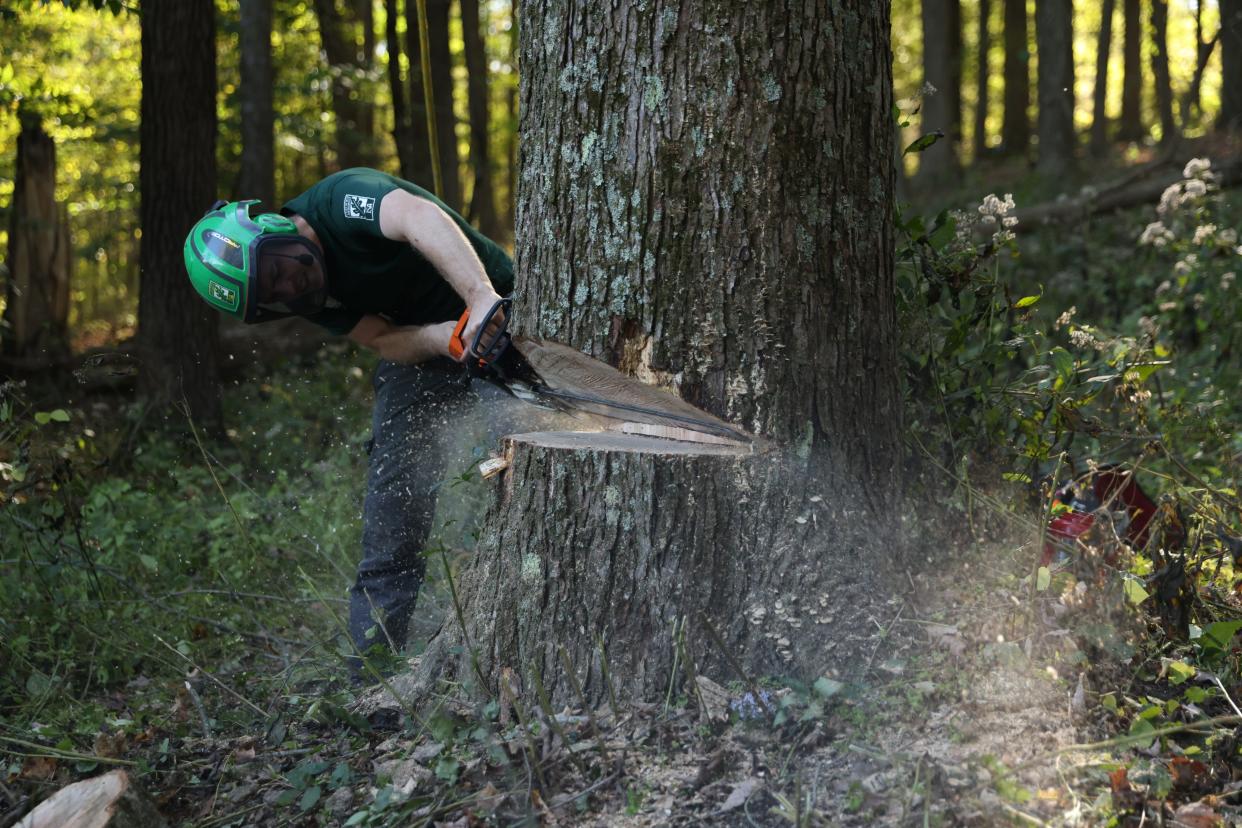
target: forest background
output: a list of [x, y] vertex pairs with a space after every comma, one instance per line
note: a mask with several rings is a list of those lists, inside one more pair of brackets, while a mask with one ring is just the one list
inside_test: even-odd
[[[226, 739], [262, 731], [268, 744], [293, 753], [263, 784], [284, 796], [255, 807], [331, 821], [400, 821], [425, 800], [362, 795], [365, 774], [357, 761], [306, 762], [327, 727], [371, 739], [340, 679], [339, 614], [357, 550], [372, 357], [293, 323], [257, 333], [229, 320], [190, 321], [178, 296], [183, 230], [162, 207], [252, 195], [278, 205], [336, 169], [362, 164], [432, 183], [415, 6], [395, 0], [248, 3], [0, 2], [0, 247], [6, 251], [0, 361], [6, 376], [0, 403], [0, 737], [9, 760], [0, 767], [0, 821], [18, 818], [59, 784], [114, 763], [136, 763], [169, 810], [200, 824], [223, 824], [214, 804], [222, 773], [201, 760]], [[1242, 310], [1237, 300], [1239, 128], [1242, 123], [1242, 11], [1235, 0], [1136, 0], [1038, 4], [1001, 0], [894, 0], [891, 9], [897, 283], [909, 495], [941, 503], [931, 520], [953, 559], [994, 558], [1024, 617], [1092, 579], [1073, 567], [1038, 567], [1051, 486], [1095, 460], [1136, 468], [1182, 534], [1169, 548], [1130, 553], [1098, 583], [1101, 596], [1071, 630], [1083, 645], [1067, 679], [1099, 661], [1089, 706], [1096, 736], [1130, 735], [1109, 760], [1044, 805], [1060, 813], [1075, 790], [1104, 822], [1200, 803], [1210, 791], [1225, 810], [1238, 760], [1237, 721], [1220, 721], [1181, 746], [1163, 733], [1236, 713], [1239, 620], [1234, 568], [1242, 551], [1238, 493]], [[520, 158], [516, 3], [428, 0], [429, 39], [443, 198], [488, 234], [512, 246]], [[472, 545], [482, 486], [473, 467], [485, 444], [465, 435], [451, 481], [424, 602], [448, 609], [454, 568]], [[437, 732], [445, 751], [434, 813], [470, 788], [471, 728]], [[55, 219], [33, 232], [61, 251], [44, 270], [25, 271], [12, 251], [27, 211]], [[785, 698], [813, 723], [836, 690], [808, 684]], [[1032, 795], [997, 773], [991, 785], [1011, 808], [1027, 808]], [[144, 63], [143, 42], [163, 39], [176, 64]], [[850, 787], [843, 812], [865, 815], [873, 792]], [[620, 801], [640, 815], [647, 795], [633, 785]], [[357, 788], [339, 814], [318, 799]], [[19, 204], [14, 189], [25, 179], [43, 202]], [[928, 690], [880, 693], [893, 706]], [[189, 383], [155, 365], [185, 365]], [[945, 664], [960, 664], [961, 652], [946, 643]]]

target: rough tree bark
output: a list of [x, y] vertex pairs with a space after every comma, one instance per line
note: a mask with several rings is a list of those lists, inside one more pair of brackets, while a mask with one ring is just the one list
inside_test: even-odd
[[468, 105], [470, 125], [470, 160], [473, 171], [473, 186], [468, 213], [470, 218], [481, 231], [490, 238], [498, 238], [501, 230], [496, 209], [490, 146], [489, 113], [490, 101], [487, 60], [480, 18], [480, 0], [460, 0], [465, 60], [468, 72]]
[[920, 187], [928, 188], [952, 178], [959, 168], [958, 141], [960, 134], [960, 81], [961, 77], [960, 22], [960, 0], [922, 0], [924, 98], [921, 105], [921, 133], [926, 134], [939, 131], [945, 136], [920, 154], [916, 181]]
[[672, 682], [674, 651], [687, 652], [699, 672], [722, 681], [733, 676], [715, 635], [749, 672], [849, 670], [850, 645], [858, 630], [855, 602], [867, 600], [888, 549], [872, 535], [897, 494], [900, 421], [893, 289], [891, 59], [887, 2], [841, 9], [825, 0], [789, 7], [743, 0], [528, 0], [523, 10], [541, 25], [522, 30], [522, 166], [517, 234], [518, 328], [570, 344], [633, 373], [675, 388], [682, 397], [767, 438], [777, 448], [752, 454], [641, 437], [529, 435], [509, 440], [510, 467], [498, 480], [476, 562], [462, 578], [467, 651], [478, 653], [478, 668], [451, 655], [463, 632], [452, 620], [432, 644], [407, 688], [417, 694], [444, 672], [493, 688], [504, 666], [525, 681], [537, 675], [557, 703], [576, 697], [557, 656], [562, 645], [589, 701], [602, 698], [600, 641], [619, 695], [651, 697]]
[[216, 66], [214, 6], [211, 0], [179, 0], [175, 3], [144, 4], [141, 20], [141, 65], [142, 87], [140, 141], [140, 219], [143, 232], [140, 255], [141, 280], [139, 310], [140, 392], [157, 401], [186, 400], [195, 419], [213, 428], [221, 423], [217, 315], [194, 294], [185, 273], [182, 250], [186, 232], [216, 199]]
[[1023, 155], [1027, 153], [1030, 141], [1030, 60], [1027, 5], [1025, 0], [1003, 0], [1004, 22], [1004, 109], [1002, 127], [1002, 147], [1008, 153]]
[[275, 194], [273, 76], [271, 42], [272, 20], [272, 0], [241, 0], [240, 69], [241, 78], [240, 97], [242, 145], [240, 177], [238, 191], [246, 198], [257, 198], [270, 209], [276, 209]]
[[8, 269], [4, 326], [0, 328], [0, 349], [7, 356], [52, 362], [68, 353], [68, 320], [73, 261], [66, 208], [55, 201], [56, 171], [56, 148], [53, 140], [44, 130], [38, 117], [24, 111], [19, 114], [21, 126], [17, 142], [14, 189], [11, 204], [7, 261]]
[[1108, 69], [1112, 38], [1112, 19], [1114, 14], [1115, 0], [1103, 0], [1101, 14], [1101, 23], [1097, 39], [1097, 57], [1093, 93], [1093, 112], [1090, 133], [1090, 150], [1093, 155], [1102, 155], [1108, 147], [1108, 127], [1107, 104]]
[[988, 90], [990, 77], [989, 64], [989, 55], [991, 48], [991, 37], [989, 20], [991, 13], [991, 0], [979, 0], [976, 87], [976, 101], [973, 136], [974, 143], [973, 154], [976, 160], [982, 158], [987, 149], [986, 123], [989, 109], [989, 97]]
[[1167, 0], [1151, 0], [1151, 19], [1152, 43], [1151, 60], [1157, 106], [1161, 127], [1161, 145], [1166, 144], [1177, 139], [1178, 131], [1173, 112], [1173, 96], [1170, 73], [1168, 50], [1168, 9]]
[[[449, 40], [449, 24], [451, 0], [426, 0], [430, 47], [430, 61], [436, 112], [436, 124], [443, 189], [437, 196], [455, 210], [461, 210], [462, 203], [455, 115], [453, 101], [452, 57]], [[411, 124], [419, 149], [427, 160], [425, 171], [415, 181], [430, 190], [433, 186], [430, 159], [430, 144], [427, 134], [427, 123], [421, 75], [421, 57], [416, 2], [407, 0], [407, 51], [410, 61], [410, 86]]]
[[1142, 49], [1143, 34], [1141, 0], [1123, 0], [1123, 23], [1124, 29], [1122, 107], [1117, 136], [1121, 141], [1137, 141], [1144, 137], [1142, 110], [1143, 72]]
[[1217, 124], [1219, 130], [1242, 130], [1242, 80], [1242, 38], [1242, 0], [1220, 0], [1221, 28], [1220, 36], [1222, 77], [1227, 80], [1221, 86], [1221, 104]]
[[374, 23], [371, 0], [332, 0], [315, 0], [314, 5], [319, 25], [322, 47], [332, 75], [331, 94], [335, 126], [337, 161], [339, 167], [374, 166], [378, 157], [374, 131], [375, 110], [366, 87], [374, 56]]
[[1037, 169], [1045, 175], [1055, 176], [1064, 173], [1074, 162], [1076, 139], [1073, 120], [1074, 104], [1073, 38], [1072, 29], [1072, 0], [1040, 0], [1036, 4], [1036, 31], [1038, 66], [1038, 95], [1039, 99], [1038, 130], [1039, 147]]

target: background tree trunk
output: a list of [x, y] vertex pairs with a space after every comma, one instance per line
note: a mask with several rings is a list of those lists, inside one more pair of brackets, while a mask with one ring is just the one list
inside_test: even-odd
[[4, 326], [0, 328], [0, 344], [5, 355], [51, 361], [66, 356], [69, 349], [67, 326], [73, 263], [66, 208], [55, 201], [56, 173], [56, 149], [53, 140], [43, 129], [39, 117], [23, 111], [19, 113], [21, 126], [17, 141], [14, 188], [10, 210]]
[[140, 258], [141, 279], [139, 311], [140, 391], [157, 402], [186, 399], [194, 419], [213, 428], [221, 423], [218, 353], [217, 315], [193, 292], [185, 272], [181, 249], [188, 229], [202, 216], [216, 197], [216, 66], [214, 5], [211, 0], [182, 0], [144, 4], [141, 20], [141, 60], [142, 90], [140, 138], [140, 219], [143, 230]]
[[405, 0], [406, 22], [406, 39], [405, 43], [409, 69], [408, 87], [409, 121], [409, 151], [410, 167], [405, 176], [429, 190], [433, 189], [434, 180], [421, 73], [421, 49], [415, 0]]
[[1161, 145], [1166, 144], [1178, 138], [1178, 131], [1173, 112], [1173, 97], [1170, 74], [1168, 50], [1168, 11], [1167, 0], [1151, 0], [1152, 49], [1151, 58], [1156, 100], [1161, 126]]
[[390, 93], [393, 104], [393, 138], [397, 153], [401, 175], [408, 180], [417, 180], [415, 153], [406, 84], [401, 71], [400, 59], [403, 51], [398, 29], [398, 21], [400, 13], [398, 0], [385, 0], [385, 32], [387, 59], [387, 70]]
[[1220, 0], [1221, 28], [1221, 62], [1223, 82], [1221, 89], [1221, 106], [1217, 122], [1218, 129], [1242, 130], [1242, 63], [1242, 0]]
[[1044, 175], [1060, 175], [1073, 164], [1076, 141], [1073, 118], [1074, 112], [1074, 82], [1073, 61], [1072, 0], [1040, 0], [1036, 4], [1036, 32], [1038, 63], [1038, 84], [1039, 106], [1038, 127], [1039, 149], [1037, 167]]
[[973, 136], [974, 143], [973, 154], [976, 161], [983, 157], [987, 149], [986, 123], [988, 114], [989, 95], [988, 90], [990, 76], [989, 67], [989, 55], [991, 47], [990, 30], [991, 0], [979, 0], [976, 87], [976, 103]]
[[945, 136], [920, 154], [916, 181], [920, 187], [929, 188], [952, 178], [958, 170], [958, 140], [960, 136], [960, 80], [961, 76], [960, 21], [960, 0], [922, 0], [924, 96], [921, 107], [921, 133], [926, 134], [939, 131]]
[[1002, 128], [1002, 146], [1007, 153], [1023, 155], [1027, 153], [1030, 141], [1030, 58], [1027, 9], [1026, 0], [1003, 0], [1004, 20], [1004, 110]]
[[[512, 87], [506, 100], [506, 107], [509, 120], [507, 161], [508, 185], [508, 197], [506, 205], [506, 226], [512, 231], [515, 223], [518, 187], [517, 186], [519, 164], [519, 131], [518, 90]], [[511, 54], [510, 58], [514, 71], [518, 72], [520, 45], [519, 40], [520, 32], [519, 19], [520, 0], [512, 0], [510, 39]]]
[[[462, 205], [454, 100], [453, 67], [449, 39], [449, 24], [451, 0], [426, 0], [429, 35], [431, 71], [436, 110], [436, 125], [440, 156], [440, 163], [444, 192], [436, 194], [453, 209], [460, 210]], [[410, 85], [411, 121], [418, 148], [427, 162], [415, 181], [429, 190], [433, 187], [430, 158], [430, 150], [421, 77], [421, 50], [419, 39], [416, 2], [407, 0], [407, 47], [410, 58]]]
[[242, 198], [259, 198], [268, 209], [276, 209], [275, 194], [273, 76], [271, 41], [272, 19], [272, 0], [241, 0], [240, 66], [241, 84], [239, 92], [241, 116], [242, 148], [239, 190]]
[[465, 60], [468, 72], [468, 101], [470, 124], [470, 156], [474, 180], [468, 216], [487, 237], [496, 238], [502, 234], [496, 209], [490, 146], [488, 65], [483, 36], [480, 27], [480, 0], [460, 0]]
[[[864, 4], [842, 19], [824, 1], [800, 6], [694, 0], [530, 0], [523, 8], [540, 26], [522, 34], [522, 177], [517, 230], [518, 328], [583, 349], [635, 374], [675, 386], [680, 395], [789, 449], [739, 456], [695, 444], [595, 434], [528, 436], [511, 441], [512, 465], [497, 483], [476, 565], [464, 578], [466, 642], [478, 652], [483, 683], [493, 685], [502, 666], [539, 676], [557, 701], [573, 698], [556, 655], [563, 645], [591, 700], [603, 696], [596, 639], [603, 640], [618, 692], [649, 697], [668, 684], [676, 648], [717, 681], [732, 678], [712, 630], [748, 669], [813, 674], [847, 663], [857, 601], [869, 600], [884, 545], [870, 534], [898, 492], [899, 420], [893, 273], [893, 101], [887, 3]], [[425, 688], [448, 661], [462, 630], [451, 623], [430, 647], [413, 686]]]
[[315, 0], [315, 8], [320, 30], [322, 45], [332, 76], [331, 93], [336, 132], [337, 167], [374, 166], [378, 157], [374, 131], [374, 108], [370, 101], [367, 86], [374, 55], [374, 23], [370, 0], [344, 0], [343, 8], [338, 0]]
[[1144, 136], [1142, 109], [1143, 72], [1142, 67], [1142, 31], [1141, 0], [1123, 0], [1124, 22], [1122, 109], [1117, 136], [1121, 141], [1138, 141]]
[[1106, 151], [1108, 144], [1108, 127], [1107, 104], [1108, 69], [1112, 37], [1112, 21], [1116, 0], [1103, 0], [1101, 15], [1101, 23], [1097, 40], [1097, 50], [1096, 73], [1094, 81], [1092, 126], [1090, 132], [1090, 149], [1093, 155], [1101, 155]]

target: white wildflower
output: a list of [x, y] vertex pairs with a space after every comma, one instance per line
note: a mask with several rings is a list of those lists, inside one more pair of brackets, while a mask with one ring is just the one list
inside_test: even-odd
[[1177, 210], [1183, 200], [1180, 182], [1169, 186], [1163, 192], [1157, 210], [1158, 214], [1162, 217], [1165, 217]]
[[937, 88], [929, 82], [925, 82], [920, 90], [920, 94], [924, 97], [929, 97], [937, 93]]
[[1079, 348], [1094, 348], [1097, 344], [1095, 339], [1088, 331], [1078, 328], [1070, 330], [1070, 340], [1072, 345]]
[[1171, 290], [1172, 288], [1172, 282], [1169, 280], [1165, 280], [1159, 285], [1157, 287], [1155, 291], [1156, 296], [1159, 296]]
[[1192, 305], [1197, 310], [1201, 309], [1206, 304], [1206, 296], [1202, 293], [1195, 293], [1192, 298]]
[[1220, 289], [1226, 291], [1231, 289], [1235, 280], [1235, 273], [1231, 271], [1221, 275], [1220, 282]]
[[1178, 276], [1185, 276], [1191, 273], [1196, 267], [1198, 263], [1198, 257], [1194, 254], [1189, 254], [1184, 258], [1175, 263], [1174, 268], [1174, 273]]
[[1187, 179], [1192, 179], [1197, 178], [1203, 173], [1207, 172], [1211, 166], [1211, 161], [1207, 158], [1194, 158], [1187, 163], [1183, 171], [1183, 177]]
[[1236, 246], [1238, 238], [1236, 229], [1231, 228], [1226, 228], [1217, 232], [1217, 241], [1221, 246], [1231, 248]]
[[1158, 305], [1158, 310], [1162, 312], [1169, 312], [1175, 310], [1178, 306], [1178, 302], [1165, 302]]
[[1149, 337], [1154, 339], [1157, 333], [1157, 326], [1155, 320], [1147, 316], [1143, 316], [1138, 320], [1141, 330]]
[[1145, 245], [1152, 245], [1158, 247], [1162, 247], [1174, 238], [1172, 234], [1159, 220], [1148, 225], [1140, 236], [1139, 243]]
[[1184, 182], [1183, 189], [1183, 202], [1201, 197], [1207, 193], [1207, 185], [1204, 181], [1197, 179]]
[[1210, 242], [1216, 233], [1217, 229], [1216, 225], [1210, 223], [1197, 227], [1192, 241], [1196, 244], [1202, 244]]
[[1128, 397], [1131, 402], [1140, 404], [1148, 402], [1152, 395], [1151, 391], [1146, 389], [1137, 389]]
[[1068, 325], [1077, 311], [1076, 306], [1071, 306], [1068, 310], [1064, 311], [1057, 319], [1054, 327], [1057, 329]]

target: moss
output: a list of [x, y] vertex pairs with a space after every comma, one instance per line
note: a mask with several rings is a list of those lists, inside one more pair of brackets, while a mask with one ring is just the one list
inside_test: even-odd
[[657, 109], [663, 103], [665, 92], [663, 83], [659, 76], [655, 75], [649, 75], [644, 81], [644, 85], [643, 102], [646, 109], [651, 110]]

